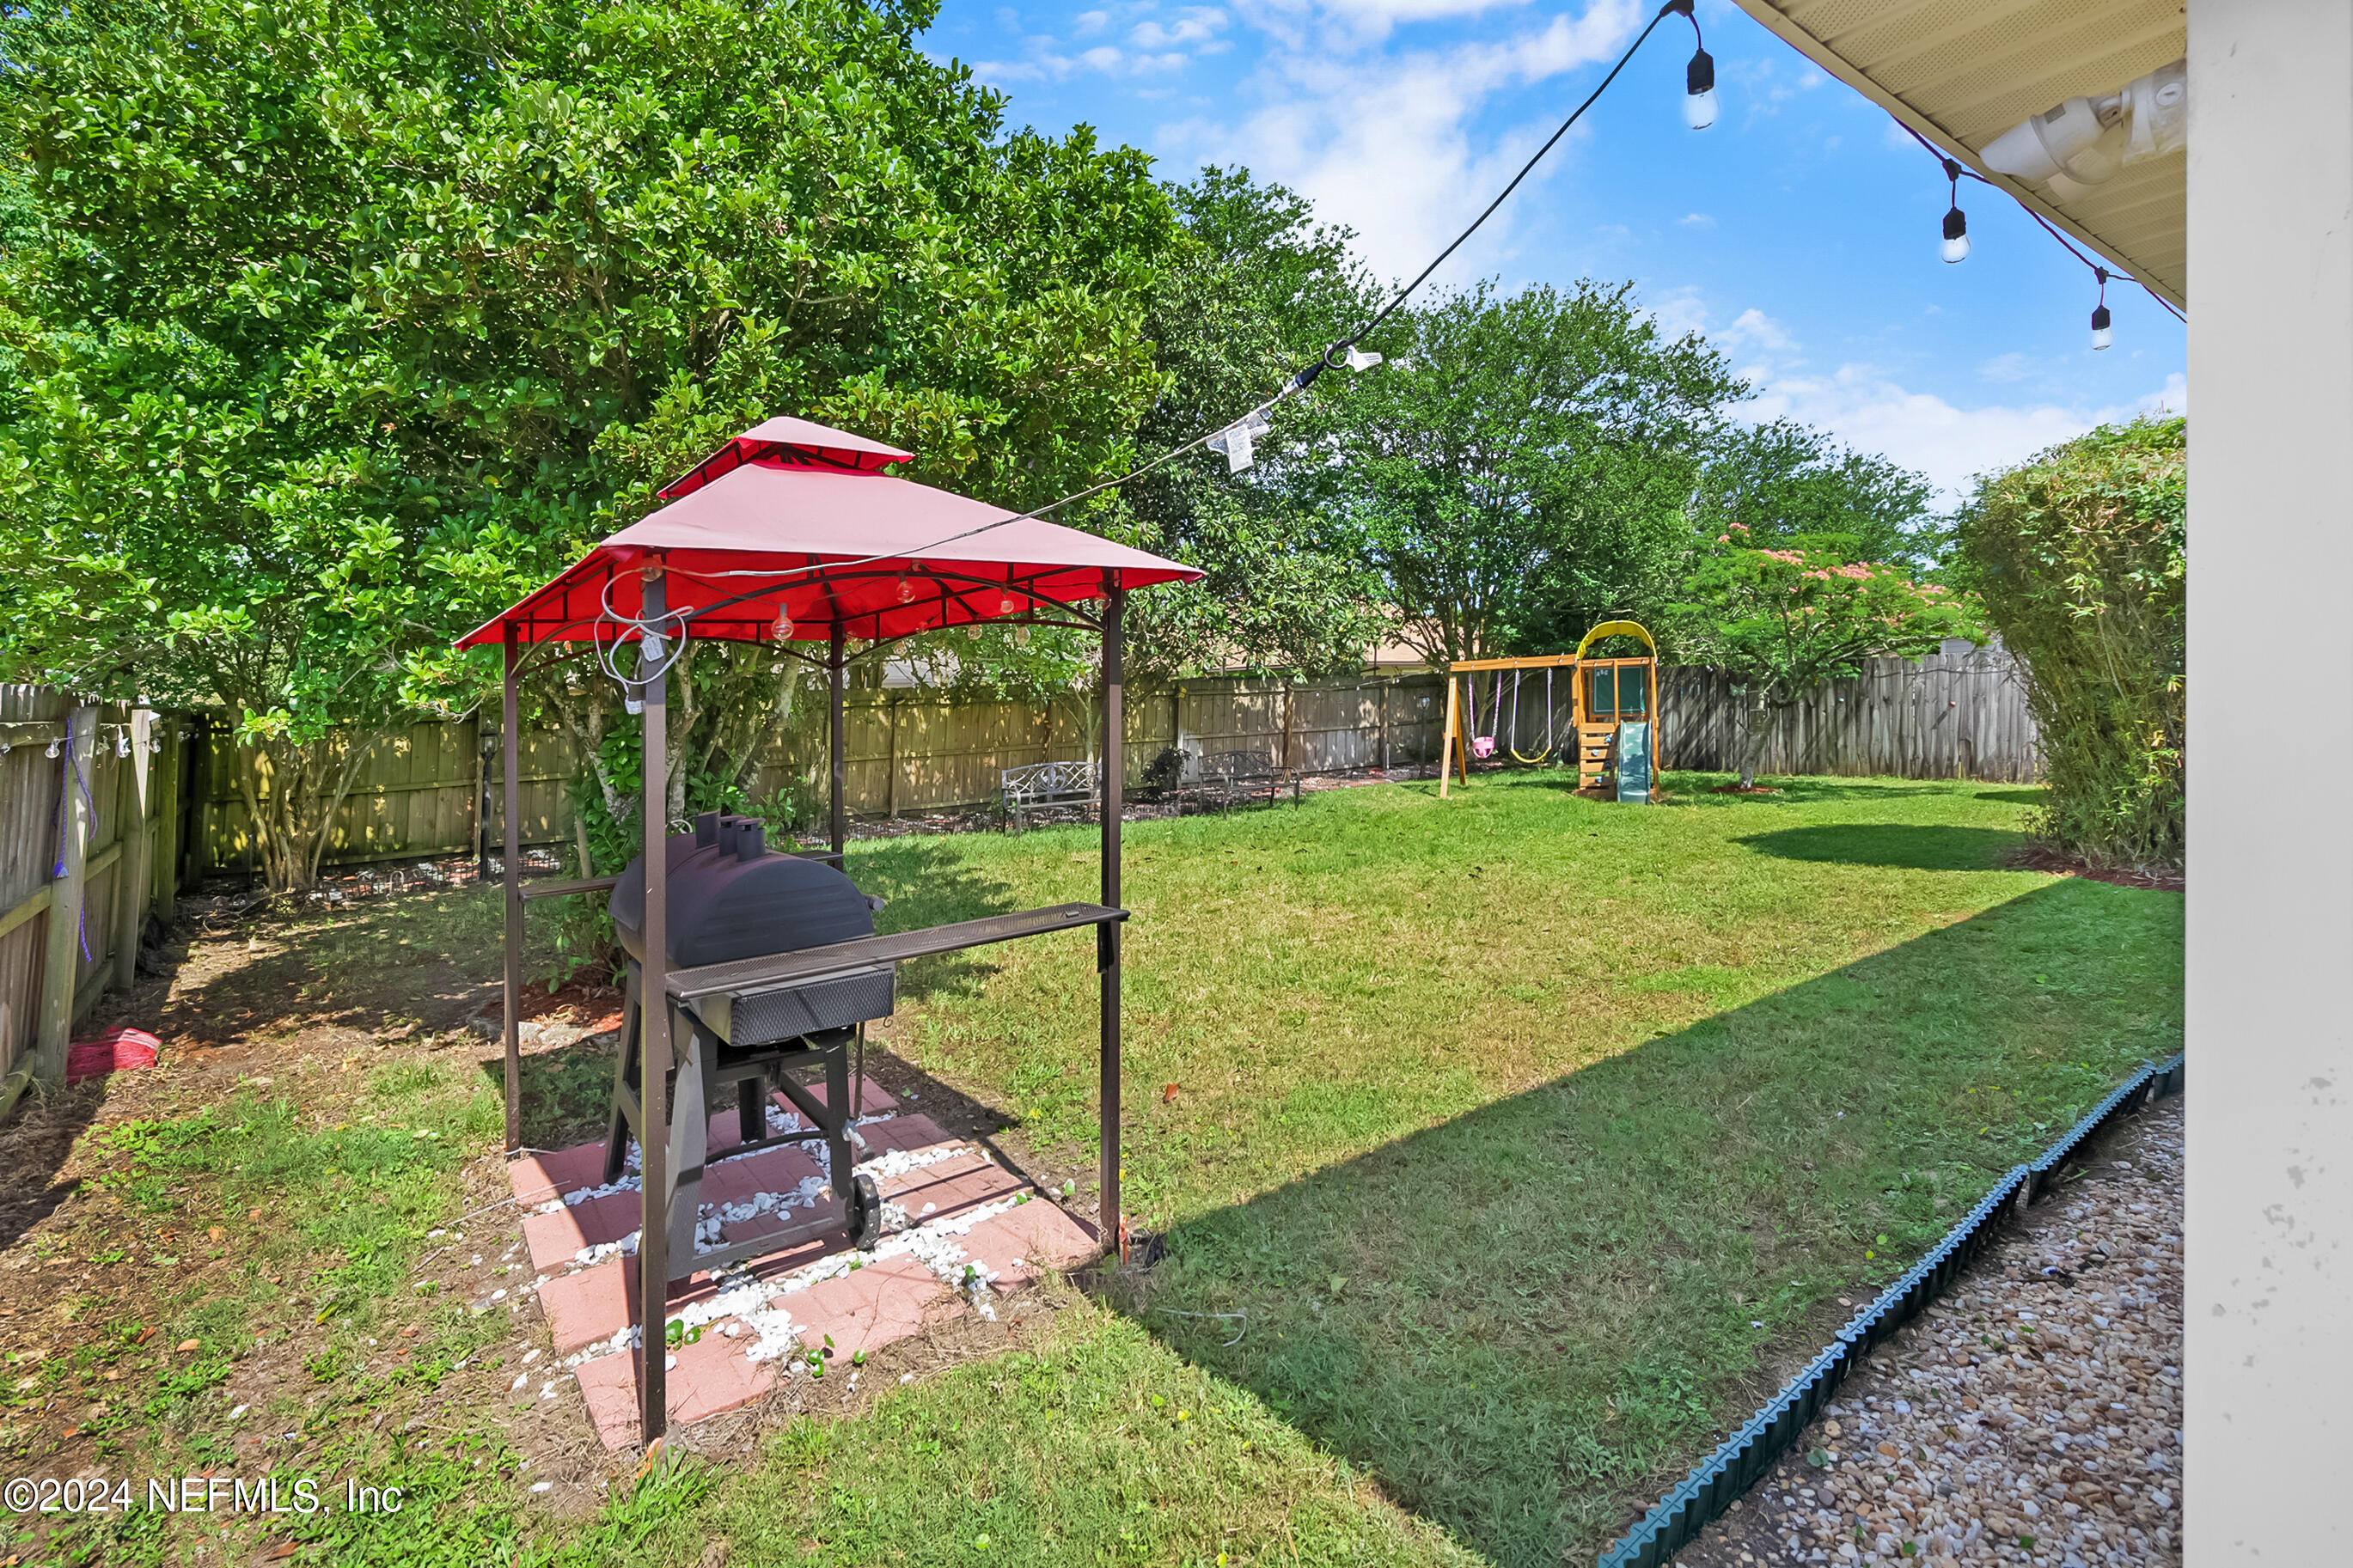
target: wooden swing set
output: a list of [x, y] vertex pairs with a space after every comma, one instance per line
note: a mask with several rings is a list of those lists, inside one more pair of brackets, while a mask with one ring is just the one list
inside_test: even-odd
[[[1450, 662], [1440, 764], [1440, 797], [1447, 798], [1456, 776], [1468, 784], [1471, 761], [1504, 753], [1523, 765], [1542, 764], [1556, 749], [1555, 684], [1559, 671], [1569, 670], [1569, 731], [1576, 752], [1579, 789], [1597, 787], [1614, 768], [1619, 774], [1619, 799], [1649, 799], [1658, 743], [1659, 688], [1656, 642], [1647, 629], [1632, 620], [1609, 620], [1593, 627], [1571, 654]], [[1543, 671], [1546, 688], [1543, 745], [1532, 754], [1521, 749], [1519, 730], [1520, 692], [1533, 671]], [[1588, 659], [1587, 649], [1617, 635], [1635, 638], [1650, 650], [1646, 657]], [[1489, 674], [1485, 734], [1472, 733], [1482, 726], [1477, 677]]]

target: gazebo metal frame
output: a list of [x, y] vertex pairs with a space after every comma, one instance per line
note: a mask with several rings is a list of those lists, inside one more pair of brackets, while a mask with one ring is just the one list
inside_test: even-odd
[[[617, 876], [526, 881], [520, 876], [519, 716], [521, 679], [542, 647], [584, 642], [609, 674], [624, 643], [637, 642], [638, 666], [623, 684], [642, 699], [644, 921], [638, 1290], [631, 1307], [642, 1437], [650, 1447], [667, 1428], [664, 1331], [670, 1272], [664, 1223], [669, 1110], [672, 1011], [715, 992], [802, 984], [837, 972], [1072, 929], [1094, 929], [1100, 997], [1099, 1239], [1114, 1242], [1120, 1222], [1121, 999], [1124, 614], [1131, 588], [1199, 576], [1196, 570], [1024, 514], [1012, 514], [880, 472], [913, 454], [795, 418], [776, 418], [743, 435], [658, 493], [671, 504], [602, 542], [580, 562], [459, 643], [502, 647], [505, 1141], [511, 1157], [520, 1151], [520, 1012], [524, 904], [538, 900], [609, 890]], [[869, 658], [913, 634], [986, 621], [1076, 628], [1100, 636], [1103, 736], [1100, 899], [678, 971], [668, 968], [666, 889], [668, 820], [667, 647], [650, 653], [643, 633], [756, 642], [827, 671], [828, 682], [828, 849], [817, 857], [843, 867], [848, 826], [844, 785], [844, 700], [851, 637], [870, 642]], [[822, 658], [789, 646], [819, 626], [827, 637]]]

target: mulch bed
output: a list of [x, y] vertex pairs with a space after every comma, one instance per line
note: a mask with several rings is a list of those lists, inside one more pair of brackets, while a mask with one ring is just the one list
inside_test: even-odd
[[2182, 868], [2159, 865], [2124, 868], [2094, 866], [2045, 845], [2036, 844], [2022, 847], [2010, 858], [2009, 864], [2018, 868], [2079, 877], [2126, 888], [2178, 892], [2186, 892], [2186, 874]]

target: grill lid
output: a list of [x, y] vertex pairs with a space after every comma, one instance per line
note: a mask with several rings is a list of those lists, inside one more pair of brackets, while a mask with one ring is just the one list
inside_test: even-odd
[[[766, 851], [764, 826], [753, 820], [704, 813], [692, 834], [673, 835], [668, 841], [667, 949], [670, 967], [692, 967], [854, 940], [873, 934], [872, 908], [846, 875], [819, 861]], [[641, 858], [631, 861], [613, 890], [608, 907], [621, 944], [632, 958], [644, 961]]]

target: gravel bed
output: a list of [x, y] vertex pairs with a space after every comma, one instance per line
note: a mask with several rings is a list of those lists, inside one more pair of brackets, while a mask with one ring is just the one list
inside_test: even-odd
[[1997, 1562], [2067, 1568], [2180, 1563], [2182, 1120], [2179, 1098], [2136, 1117], [2102, 1140], [2084, 1167], [2009, 1232], [1945, 1297], [1855, 1371], [1824, 1415], [1756, 1489], [1674, 1559], [1679, 1568], [1740, 1568], [1750, 1563]]

